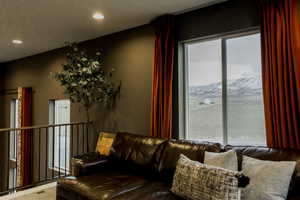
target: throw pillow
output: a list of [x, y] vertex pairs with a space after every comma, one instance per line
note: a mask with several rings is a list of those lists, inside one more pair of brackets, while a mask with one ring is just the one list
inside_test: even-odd
[[116, 136], [116, 134], [114, 133], [103, 133], [105, 132], [101, 133], [100, 134], [97, 142], [96, 151], [97, 152], [101, 155], [109, 156], [112, 145]]
[[211, 166], [195, 161], [193, 161], [181, 154], [177, 164], [175, 174], [173, 180], [171, 191], [175, 194], [187, 199], [198, 200], [240, 200], [239, 180], [244, 177], [241, 172], [233, 171]]
[[283, 200], [287, 198], [288, 191], [291, 178], [293, 174], [296, 164], [296, 162], [290, 161], [265, 161], [252, 158], [243, 155], [242, 169], [244, 174], [250, 178], [250, 184], [243, 190], [242, 195], [244, 200]]
[[235, 151], [232, 150], [227, 152], [221, 153], [209, 152], [205, 152], [204, 160], [204, 164], [215, 166], [234, 171], [238, 171], [238, 160], [237, 155]]

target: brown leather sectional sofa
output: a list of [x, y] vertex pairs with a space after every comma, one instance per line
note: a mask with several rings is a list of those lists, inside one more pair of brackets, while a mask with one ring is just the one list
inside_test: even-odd
[[291, 182], [288, 200], [300, 200], [300, 151], [272, 149], [263, 147], [243, 147], [223, 146], [217, 143], [186, 141], [188, 140], [168, 140], [124, 133], [118, 133], [109, 157], [101, 156], [95, 153], [80, 156], [74, 159], [73, 168], [73, 176], [58, 180], [57, 191], [57, 200], [81, 200], [85, 199], [94, 200], [107, 200], [111, 199], [118, 200], [176, 200], [181, 198], [171, 193], [170, 189], [174, 172], [179, 155], [183, 154], [194, 160], [203, 161], [204, 157], [204, 151], [217, 152], [227, 151], [234, 148], [238, 153], [239, 157], [239, 166], [241, 166], [241, 155], [245, 155], [256, 158], [265, 160], [284, 161], [297, 161], [296, 169]]

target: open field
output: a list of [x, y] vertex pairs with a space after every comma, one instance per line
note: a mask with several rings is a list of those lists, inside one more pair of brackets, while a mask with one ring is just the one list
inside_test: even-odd
[[[260, 96], [248, 96], [244, 97], [228, 97], [228, 126], [229, 144], [254, 144], [261, 145], [265, 144], [265, 133], [263, 107]], [[194, 97], [190, 105], [189, 116], [189, 139], [198, 139], [210, 141], [215, 141], [222, 142], [222, 106], [220, 98], [211, 99], [214, 104], [205, 105], [197, 104], [197, 99]]]

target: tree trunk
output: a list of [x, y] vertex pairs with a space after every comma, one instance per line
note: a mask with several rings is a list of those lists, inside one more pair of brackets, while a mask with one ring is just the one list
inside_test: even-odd
[[90, 121], [89, 108], [88, 107], [84, 108], [86, 109], [86, 112], [87, 122], [91, 122]]

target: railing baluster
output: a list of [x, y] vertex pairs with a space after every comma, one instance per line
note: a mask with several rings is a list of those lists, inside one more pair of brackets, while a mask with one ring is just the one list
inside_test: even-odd
[[10, 189], [14, 189], [15, 187], [15, 168], [12, 168], [12, 188]]
[[88, 124], [84, 125], [86, 126], [86, 130], [87, 144], [87, 153], [89, 153], [89, 137]]
[[74, 143], [73, 138], [74, 136], [73, 131], [73, 125], [70, 125], [70, 157], [71, 159], [74, 155], [73, 154], [73, 145], [74, 147], [73, 141]]
[[68, 161], [69, 163], [69, 175], [70, 173], [72, 169], [71, 169], [72, 167], [71, 160], [74, 155], [74, 129], [73, 131], [74, 127], [73, 125], [70, 125], [71, 132], [70, 133], [70, 156]]
[[58, 163], [59, 176], [60, 178], [60, 167], [61, 169], [60, 162], [60, 146], [61, 140], [60, 142], [61, 136], [60, 138], [61, 134], [61, 126], [59, 126], [59, 138], [58, 136], [59, 144], [59, 148], [58, 152], [59, 156], [59, 165]]
[[39, 154], [38, 161], [38, 170], [39, 168], [38, 182], [40, 182], [40, 174], [41, 176], [40, 170], [41, 172], [40, 167], [40, 163], [41, 157], [40, 159], [41, 155], [40, 157], [41, 152], [40, 154], [41, 150], [41, 129], [39, 128], [38, 136], [39, 140], [39, 149], [38, 156]]
[[[15, 143], [16, 139], [16, 130], [14, 130], [13, 135], [13, 142], [14, 140], [13, 145], [13, 157], [15, 160], [16, 162], [16, 147], [17, 143]], [[16, 167], [18, 165], [14, 165], [14, 167], [12, 171], [13, 171], [13, 180], [12, 178], [13, 184], [13, 189], [14, 189], [16, 184], [15, 179], [16, 179], [15, 175]]]
[[76, 152], [78, 156], [79, 154], [79, 125], [77, 125], [77, 152]]
[[16, 178], [15, 182], [16, 180], [15, 187], [16, 189], [18, 186], [18, 136], [20, 133], [21, 132], [17, 130], [16, 139], [16, 166], [15, 171], [16, 169], [16, 177], [15, 180]]
[[46, 171], [46, 180], [48, 180], [48, 126], [46, 129], [46, 167], [45, 165]]
[[64, 147], [65, 151], [65, 172], [64, 176], [66, 176], [67, 169], [66, 171], [67, 167], [67, 130], [68, 126], [65, 126], [65, 149]]
[[[31, 160], [29, 161], [33, 172], [35, 172], [36, 171], [34, 163], [34, 151], [36, 147], [34, 145], [34, 130], [36, 129], [31, 129], [27, 131], [26, 132], [25, 134], [29, 135], [30, 139], [30, 145], [32, 145], [28, 148], [30, 148], [30, 152]], [[31, 175], [33, 180], [31, 181], [34, 182], [33, 176]]]
[[7, 165], [7, 190], [10, 190], [9, 183], [10, 176], [9, 178], [10, 171], [10, 132], [8, 132], [9, 134], [7, 134], [8, 143], [7, 144], [7, 159], [8, 157], [7, 162], [8, 160]]
[[54, 168], [55, 156], [55, 148], [54, 150], [55, 146], [55, 128], [57, 127], [53, 127], [52, 130], [52, 178], [54, 178], [54, 174], [55, 172]]
[[[12, 155], [14, 156], [12, 156], [14, 160], [16, 157], [16, 145], [15, 140], [16, 142], [16, 138], [15, 135], [16, 137], [16, 132], [14, 129], [13, 134], [13, 142], [14, 140], [12, 147], [13, 145], [13, 153]], [[12, 178], [12, 187], [14, 190], [15, 186], [15, 171], [16, 169], [14, 164], [13, 168], [14, 167], [12, 170], [13, 177]]]
[[85, 138], [85, 134], [83, 133], [85, 133], [84, 129], [84, 125], [82, 123], [82, 154], [86, 153], [85, 152], [85, 148], [84, 147], [85, 143], [84, 138]]

